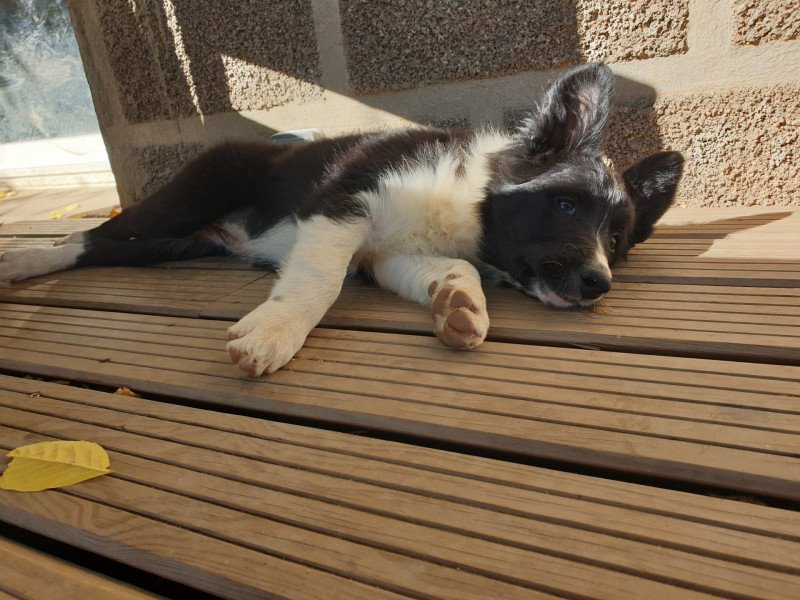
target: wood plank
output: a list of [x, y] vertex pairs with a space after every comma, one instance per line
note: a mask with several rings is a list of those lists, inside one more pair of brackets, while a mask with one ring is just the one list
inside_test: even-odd
[[792, 215], [798, 212], [797, 207], [775, 206], [733, 206], [729, 207], [675, 207], [671, 209], [663, 216], [659, 222], [665, 224], [685, 222], [689, 219], [694, 222], [702, 222], [733, 218], [745, 218], [749, 220], [757, 220], [770, 222], [787, 214]]
[[[682, 416], [688, 408], [682, 403], [698, 397], [697, 387], [719, 386], [724, 392], [708, 391], [701, 406], [692, 406], [694, 418], [705, 418], [716, 423], [748, 424], [793, 432], [797, 422], [784, 412], [779, 415], [738, 414], [733, 406], [747, 408], [755, 405], [778, 411], [791, 410], [799, 395], [793, 380], [734, 377], [705, 372], [690, 372], [628, 366], [623, 370], [617, 364], [576, 363], [575, 356], [557, 360], [553, 357], [511, 357], [494, 354], [477, 353], [460, 358], [452, 357], [448, 352], [413, 344], [414, 340], [380, 335], [373, 340], [363, 336], [355, 341], [340, 335], [330, 337], [318, 332], [309, 339], [302, 357], [330, 364], [342, 362], [379, 368], [389, 360], [392, 368], [458, 377], [464, 377], [465, 364], [469, 365], [469, 378], [481, 378], [483, 391], [490, 391], [497, 381], [507, 394], [514, 390], [514, 384], [525, 383], [543, 388], [536, 398], [545, 400], [548, 386], [590, 391], [600, 390], [608, 377], [616, 380], [615, 392], [638, 397], [629, 406], [643, 413]], [[7, 334], [10, 338], [23, 337], [30, 340], [51, 341], [94, 348], [137, 352], [144, 355], [178, 347], [176, 357], [202, 361], [214, 360], [225, 365], [227, 356], [223, 351], [218, 334], [208, 331], [208, 337], [197, 335], [197, 329], [190, 330], [182, 345], [174, 337], [181, 334], [180, 328], [165, 334], [151, 328], [129, 324], [130, 328], [102, 329], [94, 322], [91, 336], [80, 326], [29, 319], [24, 321], [7, 321], [10, 327], [24, 329], [21, 335]], [[609, 405], [620, 409], [625, 405], [624, 399], [612, 395]], [[598, 406], [605, 406], [598, 395], [583, 401]], [[721, 416], [716, 404], [732, 407]], [[658, 402], [648, 403], [642, 394], [651, 394]], [[677, 399], [673, 405], [662, 400]], [[385, 351], [389, 340], [391, 351]]]
[[[748, 389], [746, 381], [740, 377], [719, 381], [712, 378], [717, 374], [741, 376], [746, 375], [770, 379], [769, 388], [784, 393], [797, 393], [794, 387], [775, 389], [776, 380], [793, 382], [800, 378], [800, 368], [765, 364], [751, 364], [673, 357], [668, 358], [637, 354], [610, 354], [598, 351], [575, 351], [550, 347], [505, 345], [496, 345], [491, 353], [481, 351], [470, 353], [452, 352], [435, 344], [429, 349], [429, 340], [414, 336], [318, 329], [311, 338], [354, 340], [359, 342], [358, 348], [367, 348], [377, 354], [386, 354], [380, 345], [389, 341], [393, 352], [399, 352], [404, 356], [443, 359], [448, 356], [453, 362], [475, 363], [498, 367], [519, 366], [529, 370], [548, 370], [547, 365], [581, 374], [597, 373], [606, 376], [620, 376], [619, 365], [625, 363], [625, 374], [638, 372], [631, 366], [648, 367], [638, 379], [656, 382], [709, 383], [732, 389]], [[161, 341], [160, 335], [168, 334], [170, 343], [178, 345], [183, 341], [204, 355], [203, 349], [220, 351], [220, 340], [224, 338], [228, 323], [219, 321], [184, 319], [152, 315], [136, 315], [107, 311], [103, 312], [55, 307], [35, 307], [0, 303], [0, 317], [9, 324], [18, 319], [27, 324], [42, 323], [60, 327], [51, 331], [84, 333], [88, 327], [96, 337], [110, 337], [119, 340], [133, 339], [126, 332], [134, 332], [148, 342], [157, 343]], [[600, 370], [605, 365], [616, 369], [616, 373]], [[752, 391], [761, 390], [763, 384], [759, 383]], [[695, 371], [699, 376], [688, 376]]]
[[[493, 289], [486, 291], [491, 323], [489, 340], [576, 346], [664, 354], [674, 354], [790, 364], [800, 364], [800, 330], [794, 325], [781, 326], [784, 317], [772, 318], [769, 308], [759, 305], [738, 307], [734, 314], [715, 310], [716, 305], [703, 303], [687, 307], [681, 305], [634, 309], [625, 302], [617, 308], [613, 291], [600, 308], [589, 311], [554, 311], [512, 290]], [[354, 282], [330, 310], [322, 322], [322, 326], [383, 331], [401, 331], [425, 334], [431, 330], [427, 309], [396, 299], [386, 291], [365, 288]], [[238, 319], [258, 304], [263, 295], [260, 290], [266, 283], [262, 280], [244, 288], [203, 309], [201, 315], [209, 318]], [[800, 302], [788, 300], [789, 308], [782, 312], [790, 321], [800, 316]]]
[[[572, 372], [591, 374], [604, 365], [618, 366], [621, 362], [629, 366], [625, 373], [630, 372], [630, 366], [648, 367], [647, 377], [654, 381], [669, 381], [655, 374], [681, 370], [680, 381], [685, 382], [686, 372], [699, 372], [701, 384], [716, 374], [751, 375], [770, 379], [770, 389], [775, 389], [777, 379], [793, 382], [800, 378], [800, 369], [789, 366], [653, 356], [627, 353], [623, 355], [585, 350], [579, 353], [580, 361], [573, 350], [551, 347], [503, 345], [503, 351], [464, 353], [453, 353], [444, 348], [434, 345], [433, 355], [452, 357], [454, 361], [465, 363], [477, 362], [500, 367], [522, 364], [526, 369], [535, 369], [540, 365], [552, 364], [561, 365]], [[125, 331], [135, 331], [151, 342], [149, 335], [168, 334], [174, 344], [180, 344], [183, 339], [194, 348], [218, 350], [228, 324], [219, 321], [182, 319], [152, 315], [135, 315], [107, 311], [102, 312], [53, 307], [34, 307], [0, 304], [0, 316], [9, 320], [22, 319], [28, 323], [61, 324], [61, 331], [68, 332], [70, 327], [87, 328], [92, 328], [94, 334], [102, 337], [107, 330], [113, 330], [112, 336], [119, 340], [128, 339]], [[337, 338], [358, 340], [362, 348], [369, 342], [374, 348], [389, 339], [394, 349], [408, 356], [427, 356], [429, 340], [413, 336], [393, 335], [318, 329], [311, 338]], [[741, 379], [734, 379], [735, 383], [718, 383], [724, 387], [738, 389], [747, 384]], [[519, 363], [520, 357], [529, 357], [531, 361]], [[378, 349], [377, 354], [386, 353]]]
[[0, 586], [14, 598], [40, 600], [89, 597], [100, 600], [141, 600], [158, 596], [105, 576], [96, 573], [85, 568], [25, 546], [7, 538], [0, 537], [0, 552], [3, 558], [3, 574]]
[[75, 496], [58, 489], [31, 494], [18, 494], [0, 491], [0, 520], [54, 539], [95, 552], [149, 572], [225, 598], [260, 599], [266, 597], [306, 598], [322, 600], [329, 598], [399, 598], [403, 596], [319, 571], [209, 536]]
[[24, 248], [39, 247], [50, 247], [60, 238], [56, 236], [54, 237], [0, 237], [0, 252]]
[[[437, 598], [541, 597], [530, 590], [520, 590], [520, 586], [555, 587], [555, 592], [584, 593], [601, 588], [600, 596], [634, 598], [644, 590], [666, 597], [682, 598], [686, 591], [651, 581], [660, 575], [647, 572], [649, 568], [668, 576], [662, 561], [694, 572], [686, 576], [688, 587], [705, 587], [709, 572], [695, 566], [698, 562], [724, 580], [733, 571], [750, 587], [766, 587], [752, 575], [772, 580], [767, 586], [785, 586], [793, 577], [774, 577], [765, 569], [748, 566], [732, 568], [722, 561], [666, 550], [654, 552], [643, 544], [557, 526], [535, 525], [533, 533], [523, 518], [498, 516], [487, 510], [433, 498], [415, 502], [414, 494], [362, 484], [349, 484], [351, 491], [374, 492], [380, 500], [391, 498], [400, 503], [405, 518], [435, 520], [440, 515], [451, 514], [446, 525], [462, 527], [459, 533], [384, 516], [375, 504], [354, 508], [303, 496], [299, 493], [318, 494], [320, 483], [340, 489], [345, 482], [324, 475], [298, 489], [296, 495], [193, 470], [184, 463], [180, 467], [119, 453], [113, 459], [125, 472], [114, 480], [72, 491], [75, 495], [107, 504], [128, 506], [135, 500], [134, 510], [194, 527], [214, 528], [207, 518], [223, 521], [224, 535], [255, 545], [283, 546], [282, 551], [292, 556], [291, 539], [302, 538], [303, 545], [323, 549], [325, 555], [341, 554], [342, 546], [351, 553], [342, 555], [347, 562], [345, 567], [355, 578], [367, 571], [366, 565], [385, 555], [390, 561], [367, 572], [382, 582], [396, 581], [413, 591], [426, 592]], [[506, 540], [502, 537], [513, 526], [521, 526], [541, 544], [555, 545], [556, 535], [562, 535], [561, 557], [553, 558], [538, 551], [536, 543], [520, 548], [522, 538]], [[566, 550], [571, 541], [580, 553], [582, 546], [605, 545], [604, 565], [587, 565]], [[614, 573], [613, 563], [623, 561], [631, 548], [645, 552], [641, 560], [647, 566], [635, 575]], [[468, 518], [481, 518], [492, 542], [464, 534]], [[437, 581], [445, 570], [436, 566], [442, 560], [458, 568], [458, 573]], [[140, 443], [138, 454], [149, 453], [150, 440], [129, 435], [131, 441]], [[210, 455], [211, 460], [223, 460], [224, 467], [237, 469], [224, 454]], [[417, 555], [416, 561], [401, 554], [388, 556], [388, 549]], [[260, 468], [250, 460], [236, 460], [246, 468]], [[493, 580], [468, 575], [469, 570], [491, 576]], [[350, 539], [357, 539], [362, 547], [354, 552]], [[320, 530], [336, 536], [323, 542]], [[288, 480], [286, 474], [276, 474], [279, 484]], [[11, 440], [20, 437], [11, 431], [3, 429]], [[518, 586], [507, 585], [501, 578], [513, 579]], [[181, 496], [173, 498], [167, 490], [177, 490]]]
[[800, 273], [800, 262], [788, 260], [768, 260], [763, 258], [727, 260], [714, 257], [707, 258], [700, 256], [688, 260], [685, 256], [677, 256], [652, 252], [645, 252], [644, 245], [641, 249], [637, 247], [625, 261], [620, 266], [645, 266], [651, 264], [665, 267], [685, 269], [707, 269], [711, 268], [734, 271], [738, 270], [746, 272], [753, 271], [786, 271], [792, 273]]
[[[620, 283], [599, 308], [589, 311], [554, 311], [513, 290], [498, 288], [487, 289], [488, 305], [492, 322], [488, 339], [554, 345], [589, 346], [608, 349], [800, 364], [800, 288], [775, 288], [641, 284]], [[104, 269], [60, 274], [10, 286], [0, 284], [0, 299], [10, 302], [74, 307], [237, 320], [265, 299], [276, 277], [255, 271], [240, 271], [220, 273], [199, 269]], [[340, 297], [320, 325], [382, 331], [394, 330], [430, 335], [431, 323], [426, 308], [400, 299], [390, 293], [353, 280], [346, 285]]]
[[[484, 458], [332, 431], [201, 409], [140, 398], [134, 398], [34, 379], [0, 375], [0, 389], [16, 392], [32, 397], [46, 397], [119, 412], [124, 421], [130, 414], [266, 440], [299, 448], [325, 451], [338, 455], [377, 459], [388, 465], [410, 466], [430, 472], [454, 475], [486, 483], [494, 482], [513, 489], [546, 494], [568, 504], [570, 514], [581, 515], [586, 511], [578, 508], [585, 502], [593, 502], [605, 506], [631, 509], [643, 513], [681, 518], [694, 522], [715, 524], [727, 528], [800, 541], [800, 513], [773, 508], [752, 503], [733, 502], [709, 496], [688, 493]], [[507, 494], [494, 494], [493, 507], [499, 502], [508, 509], [514, 507], [542, 515], [534, 510], [546, 506], [545, 497], [523, 495], [517, 504], [503, 505], [511, 497]], [[614, 518], [607, 521], [633, 533], [641, 525], [631, 526], [628, 518]], [[387, 476], [392, 473], [390, 468], [370, 470]], [[401, 473], [397, 483], [403, 482]], [[209, 439], [217, 439], [211, 433]]]
[[768, 207], [752, 207], [748, 208], [693, 209], [680, 209], [668, 211], [657, 227], [655, 236], [642, 246], [645, 248], [653, 243], [662, 248], [671, 243], [684, 248], [692, 244], [697, 255], [704, 259], [720, 258], [728, 261], [738, 259], [747, 260], [757, 258], [772, 261], [786, 260], [796, 262], [800, 259], [800, 237], [796, 234], [800, 228], [800, 212], [795, 208], [783, 207], [772, 210]]
[[[650, 383], [646, 369], [632, 376], [621, 354], [615, 367], [606, 364], [597, 374], [576, 375], [567, 361], [538, 372], [531, 369], [534, 360], [511, 367], [480, 367], [467, 357], [500, 354], [494, 361], [501, 363], [509, 352], [525, 352], [525, 347], [489, 343], [483, 351], [470, 355], [449, 351], [430, 338], [417, 338], [413, 344], [428, 347], [419, 358], [404, 345], [408, 337], [328, 331], [325, 338], [339, 338], [335, 344], [311, 342], [285, 369], [258, 381], [239, 376], [222, 349], [225, 323], [216, 323], [199, 336], [218, 343], [218, 349], [200, 347], [196, 326], [184, 340], [177, 331], [158, 339], [132, 331], [119, 334], [120, 320], [102, 336], [104, 318], [89, 326], [91, 315], [81, 311], [83, 334], [65, 332], [70, 315], [60, 314], [59, 323], [21, 321], [0, 336], [0, 356], [11, 369], [135, 389], [256, 410], [325, 420], [549, 459], [684, 480], [800, 500], [800, 475], [797, 408], [796, 368], [784, 379], [717, 376], [705, 382], [695, 368], [685, 375], [688, 384], [681, 384], [681, 368], [671, 375], [672, 383]], [[656, 382], [675, 366], [663, 358], [662, 369], [652, 377]], [[584, 351], [566, 351], [576, 364], [584, 360]], [[590, 373], [593, 365], [589, 360], [584, 367]], [[187, 320], [173, 318], [178, 327]], [[384, 347], [377, 355], [375, 345]]]
[[[462, 570], [478, 570], [555, 588], [555, 593], [584, 594], [594, 588], [593, 597], [640, 597], [645, 590], [664, 598], [675, 595], [665, 583], [726, 596], [734, 593], [768, 597], [790, 597], [800, 573], [800, 520], [795, 513], [763, 507], [732, 502], [459, 455], [377, 440], [127, 398], [43, 383], [3, 377], [0, 386], [38, 392], [25, 401], [25, 410], [3, 409], [0, 439], [6, 445], [48, 437], [90, 437], [110, 449], [118, 475], [71, 489], [80, 496], [116, 506], [138, 500], [135, 510], [150, 510], [160, 518], [181, 519], [184, 512], [167, 505], [163, 492], [179, 493], [193, 514], [227, 514], [220, 507], [247, 512], [391, 550], [413, 553], [433, 562], [457, 563]], [[762, 530], [780, 529], [784, 538], [769, 543]], [[637, 506], [641, 493], [659, 498]], [[628, 499], [621, 507], [613, 498], [616, 492]], [[231, 516], [225, 524], [235, 530], [237, 520]], [[658, 504], [671, 508], [662, 515]], [[559, 568], [558, 561], [574, 561]]]
[[[359, 511], [270, 490], [228, 478], [211, 476], [194, 471], [200, 467], [207, 471], [207, 465], [174, 466], [115, 452], [111, 458], [121, 470], [116, 478], [69, 490], [72, 494], [88, 500], [119, 507], [267, 551], [324, 564], [328, 569], [341, 571], [356, 580], [367, 578], [382, 586], [401, 588], [411, 597], [462, 598], [480, 599], [485, 597], [534, 598], [551, 596], [534, 589], [526, 589], [526, 584], [541, 588], [554, 581], [563, 589], [570, 586], [585, 590], [600, 576], [609, 579], [609, 590], [621, 591], [639, 584], [661, 592], [670, 591], [669, 587], [628, 576], [615, 577], [613, 573], [564, 560], [554, 560], [537, 553], [518, 551], [498, 543], [485, 543], [463, 535], [454, 535], [429, 527], [417, 526]], [[212, 460], [221, 460], [222, 469], [236, 469], [236, 462], [252, 469], [258, 465], [220, 453], [208, 453]], [[547, 566], [574, 567], [577, 581], [571, 581], [562, 574], [545, 578], [544, 584], [539, 581]], [[138, 454], [146, 456], [151, 450], [149, 438], [128, 435], [124, 436], [141, 444]], [[476, 557], [461, 558], [457, 551], [474, 544]], [[425, 550], [435, 537], [441, 537], [439, 553]], [[3, 433], [14, 440], [25, 434], [4, 428]], [[318, 515], [303, 519], [304, 508], [317, 510]], [[88, 431], [104, 439], [101, 431], [83, 426]], [[177, 475], [182, 481], [177, 487], [168, 481]], [[500, 559], [506, 551], [514, 568]], [[226, 487], [229, 491], [226, 497], [218, 492]], [[503, 578], [516, 580], [516, 585], [507, 583]], [[51, 439], [37, 434], [34, 439]], [[442, 566], [442, 561], [458, 567]], [[164, 446], [156, 442], [153, 450]], [[475, 570], [488, 576], [474, 575]]]
[[779, 270], [745, 269], [740, 264], [737, 271], [737, 261], [732, 261], [727, 269], [713, 267], [703, 268], [702, 264], [694, 264], [689, 269], [685, 266], [672, 268], [656, 264], [638, 265], [630, 265], [623, 263], [614, 267], [614, 276], [618, 281], [633, 282], [658, 283], [692, 283], [700, 285], [749, 285], [757, 287], [797, 287], [799, 278], [795, 270]]
[[34, 237], [45, 236], [43, 237], [63, 236], [74, 232], [87, 230], [98, 226], [108, 219], [103, 218], [74, 218], [76, 219], [19, 221], [0, 225], [0, 237], [23, 236]]

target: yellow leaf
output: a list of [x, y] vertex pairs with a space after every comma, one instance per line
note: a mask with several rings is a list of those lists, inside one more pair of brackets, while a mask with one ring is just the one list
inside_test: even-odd
[[52, 220], [59, 220], [63, 218], [64, 214], [65, 214], [63, 210], [58, 210], [51, 212], [49, 218]]
[[50, 441], [23, 446], [9, 452], [7, 456], [13, 459], [0, 477], [0, 489], [19, 491], [36, 491], [72, 485], [79, 482], [113, 472], [109, 469], [110, 463], [108, 455], [104, 449], [96, 443], [84, 441]]
[[126, 387], [121, 387], [116, 390], [115, 394], [118, 395], [132, 397], [137, 398], [139, 397], [137, 393], [133, 391]]
[[74, 203], [64, 207], [62, 210], [70, 212], [71, 211], [78, 210], [76, 209], [80, 208], [80, 204]]

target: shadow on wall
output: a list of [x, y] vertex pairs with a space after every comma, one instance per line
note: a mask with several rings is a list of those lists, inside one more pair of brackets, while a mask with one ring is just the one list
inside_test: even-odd
[[[266, 110], [289, 103], [301, 103], [323, 98], [320, 58], [310, 0], [229, 0], [223, 3], [200, 0], [98, 0], [96, 4], [110, 60], [120, 86], [122, 109], [129, 124], [181, 119], [181, 129], [208, 127], [203, 118], [216, 113], [214, 128], [225, 127], [224, 137], [267, 137], [276, 131], [239, 115], [237, 111]], [[350, 90], [335, 89], [361, 103], [413, 121], [452, 126], [474, 125], [465, 114], [442, 114], [450, 104], [465, 106], [469, 97], [452, 104], [446, 96], [459, 88], [442, 89], [441, 103], [437, 103], [437, 84], [481, 79], [488, 86], [497, 85], [497, 100], [509, 128], [534, 101], [547, 78], [539, 74], [586, 62], [597, 42], [580, 22], [575, 0], [531, 0], [501, 3], [467, 0], [463, 2], [365, 2], [361, 0], [338, 0]], [[634, 81], [617, 78], [618, 97], [607, 135], [609, 155], [622, 168], [663, 145], [653, 109], [654, 89]], [[200, 151], [202, 144], [176, 141], [176, 145], [140, 147], [133, 158], [150, 177], [148, 183], [132, 191], [137, 198], [157, 187], [173, 172], [176, 165]], [[425, 115], [426, 109], [409, 100], [393, 101], [395, 91], [430, 86], [437, 115]], [[531, 73], [530, 102], [520, 100], [525, 94], [507, 92], [503, 75]], [[213, 135], [186, 136], [196, 139], [219, 138], [218, 131]]]

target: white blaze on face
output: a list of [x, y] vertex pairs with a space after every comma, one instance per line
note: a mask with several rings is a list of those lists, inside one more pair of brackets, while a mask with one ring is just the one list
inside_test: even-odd
[[600, 271], [610, 278], [611, 278], [611, 270], [608, 261], [606, 249], [607, 249], [607, 242], [598, 234], [597, 238], [597, 243], [593, 265], [594, 268]]

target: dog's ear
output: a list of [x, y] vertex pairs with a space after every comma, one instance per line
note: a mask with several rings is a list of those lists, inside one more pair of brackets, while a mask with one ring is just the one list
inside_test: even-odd
[[625, 171], [623, 177], [628, 192], [635, 205], [635, 223], [631, 238], [631, 245], [645, 241], [652, 234], [654, 225], [672, 204], [682, 173], [684, 160], [679, 152], [660, 152], [643, 159]]
[[600, 62], [572, 69], [552, 83], [542, 99], [529, 118], [524, 122], [520, 132], [528, 145], [531, 156], [551, 152], [561, 155], [576, 153], [593, 153], [598, 151], [602, 138], [604, 126], [608, 116], [614, 76], [610, 68]]

